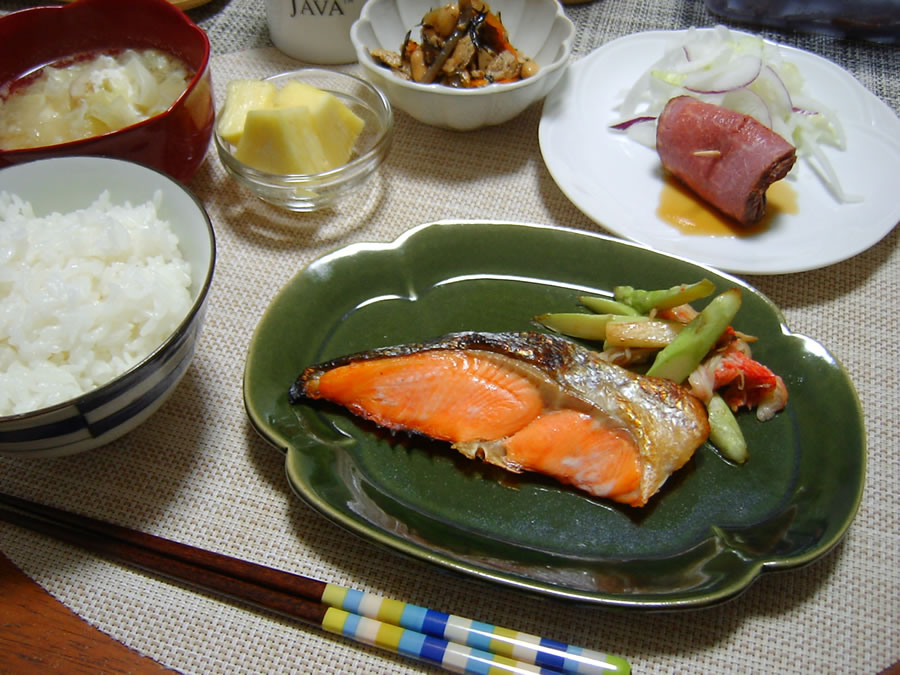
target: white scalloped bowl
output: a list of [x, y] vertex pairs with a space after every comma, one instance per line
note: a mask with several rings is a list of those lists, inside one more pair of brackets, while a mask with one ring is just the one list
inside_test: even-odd
[[393, 106], [425, 124], [454, 130], [463, 131], [504, 123], [516, 117], [531, 105], [543, 99], [558, 82], [569, 62], [574, 36], [574, 25], [566, 16], [559, 0], [494, 0], [489, 2], [492, 11], [499, 14], [509, 33], [510, 42], [522, 53], [537, 62], [540, 68], [535, 76], [513, 83], [494, 84], [475, 89], [460, 89], [438, 84], [425, 84], [404, 80], [376, 62], [369, 53], [374, 49], [399, 50], [408, 31], [417, 36], [420, 22], [427, 11], [438, 4], [427, 0], [367, 0], [359, 18], [351, 27], [351, 39], [366, 77], [385, 93]]

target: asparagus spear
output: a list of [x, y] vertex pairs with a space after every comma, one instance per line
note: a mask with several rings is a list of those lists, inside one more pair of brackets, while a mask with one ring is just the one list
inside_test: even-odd
[[707, 279], [691, 284], [683, 284], [666, 289], [654, 290], [648, 290], [636, 289], [630, 286], [618, 286], [613, 289], [615, 299], [619, 302], [632, 307], [640, 314], [646, 314], [655, 309], [659, 310], [671, 308], [710, 296], [715, 292], [715, 284]]
[[579, 301], [593, 311], [602, 314], [611, 314], [635, 316], [641, 313], [631, 306], [622, 302], [605, 297], [589, 296], [579, 296]]
[[647, 317], [621, 317], [621, 320], [608, 322], [606, 328], [606, 341], [603, 348], [613, 347], [654, 348], [661, 349], [671, 343], [683, 329], [684, 324], [670, 321], [654, 320], [639, 320]]
[[700, 363], [712, 348], [733, 319], [741, 305], [741, 291], [737, 288], [732, 288], [715, 297], [679, 334], [672, 342], [659, 353], [647, 373], [648, 375], [668, 378], [681, 384]]
[[710, 434], [709, 439], [716, 448], [727, 458], [737, 463], [744, 463], [748, 456], [747, 445], [742, 432], [735, 417], [727, 404], [719, 394], [714, 394], [707, 405], [710, 428]]
[[535, 321], [551, 329], [568, 336], [591, 340], [602, 340], [606, 338], [608, 324], [624, 320], [642, 322], [649, 322], [649, 317], [641, 316], [632, 316], [626, 317], [614, 314], [561, 313], [547, 313], [534, 317]]

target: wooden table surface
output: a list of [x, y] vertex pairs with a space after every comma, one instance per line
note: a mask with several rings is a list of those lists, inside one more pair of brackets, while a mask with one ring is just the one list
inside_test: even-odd
[[172, 672], [148, 658], [142, 656], [93, 627], [59, 602], [11, 563], [4, 555], [0, 555], [0, 672], [21, 675], [52, 673], [129, 673], [137, 675], [153, 675]]
[[[14, 673], [21, 675], [52, 673], [129, 673], [135, 675], [155, 675], [172, 672], [154, 661], [139, 654], [87, 623], [41, 588], [0, 553], [0, 605], [3, 609], [0, 619], [0, 673]], [[900, 675], [900, 661], [882, 672], [879, 675]]]

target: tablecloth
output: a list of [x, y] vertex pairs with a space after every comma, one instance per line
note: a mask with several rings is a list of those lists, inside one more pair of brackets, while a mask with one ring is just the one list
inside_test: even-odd
[[[390, 241], [417, 224], [450, 218], [535, 222], [605, 232], [568, 201], [545, 169], [537, 141], [540, 103], [507, 125], [463, 134], [426, 127], [398, 112], [393, 149], [367, 192], [329, 211], [303, 215], [283, 213], [252, 198], [228, 177], [213, 150], [189, 186], [207, 206], [218, 237], [218, 259], [206, 322], [194, 362], [172, 398], [142, 427], [107, 447], [72, 457], [38, 460], [0, 458], [0, 490], [251, 560], [448, 612], [624, 656], [638, 672], [876, 672], [900, 659], [900, 434], [895, 423], [900, 393], [893, 367], [900, 359], [893, 333], [900, 278], [896, 229], [875, 246], [849, 260], [807, 273], [744, 277], [780, 307], [791, 329], [823, 343], [847, 369], [862, 402], [868, 439], [868, 467], [862, 505], [843, 542], [821, 559], [802, 569], [763, 575], [736, 599], [714, 608], [676, 613], [623, 613], [569, 604], [447, 574], [352, 535], [313, 512], [292, 494], [285, 479], [283, 456], [254, 433], [243, 408], [241, 382], [248, 344], [265, 307], [295, 274], [319, 255], [351, 242]], [[0, 549], [26, 573], [92, 625], [167, 666], [185, 673], [352, 672], [383, 673], [432, 672], [432, 668], [130, 570], [8, 525], [0, 526]], [[270, 48], [262, 0], [217, 0], [188, 12], [209, 34], [213, 48], [212, 73], [219, 101], [228, 78], [266, 74], [298, 65]], [[684, 0], [599, 0], [565, 9], [577, 26], [573, 60], [616, 37], [644, 30], [709, 26], [719, 22], [700, 2]], [[896, 47], [813, 34], [761, 30], [764, 36], [812, 51], [839, 63], [895, 110], [900, 109], [900, 61]], [[0, 12], [28, 6], [26, 2], [2, 0]]]

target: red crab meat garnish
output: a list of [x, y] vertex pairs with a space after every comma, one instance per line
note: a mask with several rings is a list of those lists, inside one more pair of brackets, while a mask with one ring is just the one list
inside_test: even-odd
[[776, 375], [767, 367], [754, 360], [738, 350], [728, 347], [722, 355], [722, 360], [715, 372], [714, 390], [721, 391], [721, 395], [732, 410], [737, 411], [740, 407], [755, 408], [766, 398], [770, 398], [779, 390], [784, 390], [784, 385], [780, 377]]

